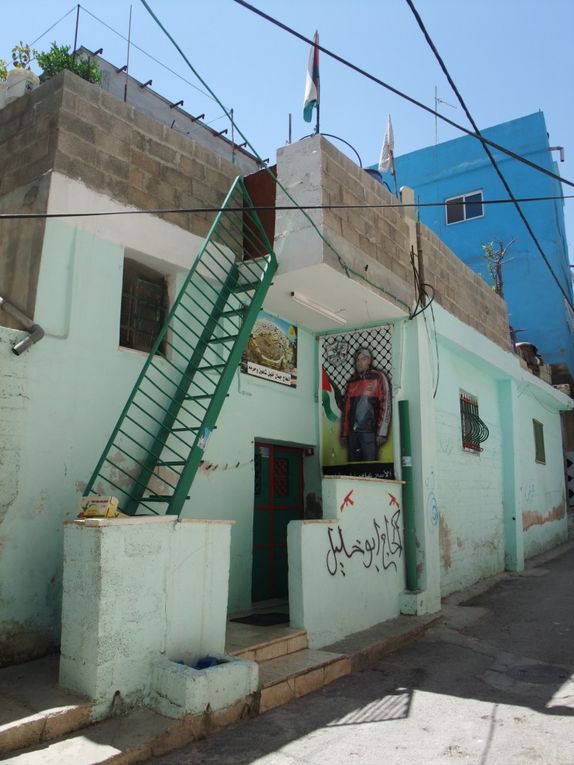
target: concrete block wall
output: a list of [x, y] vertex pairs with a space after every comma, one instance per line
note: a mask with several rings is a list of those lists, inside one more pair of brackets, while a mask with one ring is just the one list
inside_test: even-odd
[[[55, 93], [53, 85], [48, 84], [13, 101], [0, 110], [0, 212], [42, 213], [46, 211], [49, 187], [49, 172], [53, 164], [58, 113], [58, 106], [61, 100]], [[45, 223], [43, 219], [33, 220], [0, 220], [0, 294], [29, 316], [33, 317], [40, 260]], [[21, 329], [20, 324], [0, 308], [0, 325]]]
[[[408, 228], [400, 209], [363, 207], [348, 210], [340, 209], [325, 209], [324, 214], [324, 224], [327, 237], [331, 233], [341, 236], [364, 253], [389, 269], [401, 279], [409, 284], [413, 281], [409, 255], [409, 237]], [[383, 186], [324, 138], [320, 138], [320, 147], [322, 154], [322, 204], [329, 205], [399, 204], [397, 199]]]
[[[58, 120], [58, 136], [54, 168], [64, 174], [81, 180], [90, 187], [117, 200], [141, 209], [196, 207], [217, 207], [222, 203], [239, 170], [230, 161], [201, 146], [195, 141], [125, 104], [96, 86], [90, 84], [66, 71], [54, 78], [55, 86], [61, 89], [61, 107]], [[200, 236], [206, 235], [215, 214], [166, 214], [166, 219]]]
[[[177, 131], [173, 130], [69, 72], [64, 72], [0, 110], [0, 211], [43, 212], [47, 209], [51, 172], [56, 171], [81, 182], [102, 195], [140, 209], [217, 207], [221, 205], [239, 171], [230, 161]], [[13, 302], [28, 315], [33, 316], [45, 221], [0, 221], [0, 295]], [[205, 236], [214, 218], [215, 213], [189, 214], [166, 213], [161, 217], [201, 237]], [[0, 324], [11, 327], [19, 326], [0, 309]]]
[[423, 280], [434, 288], [436, 299], [448, 312], [460, 319], [466, 324], [476, 329], [505, 350], [511, 350], [512, 346], [509, 331], [507, 304], [489, 286], [483, 279], [469, 268], [427, 227], [421, 224], [420, 231], [424, 269]]

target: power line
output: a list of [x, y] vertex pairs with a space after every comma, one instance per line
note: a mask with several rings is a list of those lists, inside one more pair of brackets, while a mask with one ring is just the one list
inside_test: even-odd
[[68, 16], [76, 10], [76, 6], [74, 6], [63, 16], [57, 21], [53, 24], [39, 36], [30, 43], [30, 47], [31, 47], [49, 32], [62, 21]]
[[[444, 202], [408, 203], [354, 204], [348, 205], [339, 204], [319, 205], [271, 205], [232, 207], [156, 208], [144, 210], [121, 210], [55, 213], [0, 213], [0, 220], [9, 220], [93, 217], [156, 214], [200, 214], [226, 212], [251, 212], [321, 210], [379, 209], [395, 209], [429, 207], [446, 207], [448, 203]], [[525, 203], [530, 203], [574, 198], [574, 194], [565, 196], [529, 197], [516, 200]], [[493, 200], [482, 200], [482, 204], [486, 205], [505, 204], [513, 204], [513, 199], [495, 199]]]
[[[328, 56], [386, 89], [431, 114], [464, 133], [477, 139], [497, 150], [567, 185], [574, 187], [574, 183], [547, 169], [483, 136], [479, 136], [474, 132], [450, 119], [442, 114], [375, 76], [321, 45], [317, 43], [316, 48]], [[232, 0], [311, 46], [315, 45], [314, 41], [271, 16], [261, 11], [243, 0]]]
[[29, 43], [30, 48], [47, 34], [55, 27], [76, 10], [76, 6], [74, 6], [59, 19], [55, 22], [47, 29], [41, 34]]
[[488, 146], [469, 110], [461, 94], [455, 84], [445, 64], [427, 30], [412, 0], [406, 0], [419, 26], [459, 102], [476, 133], [476, 137], [480, 140], [485, 151], [493, 167], [515, 207], [535, 246], [542, 258], [559, 290], [569, 305], [573, 308], [572, 297], [566, 291], [560, 282], [549, 261], [541, 245], [511, 189], [506, 179]]
[[[164, 64], [132, 41], [130, 41], [131, 47], [135, 48], [148, 58], [166, 70], [209, 99], [217, 103], [217, 100], [208, 93], [199, 88], [174, 70]], [[94, 19], [100, 23], [123, 40], [128, 42], [128, 38], [123, 35], [87, 9], [82, 6], [79, 7]]]

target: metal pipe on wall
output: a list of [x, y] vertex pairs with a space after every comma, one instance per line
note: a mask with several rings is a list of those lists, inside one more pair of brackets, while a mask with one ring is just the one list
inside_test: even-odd
[[417, 571], [417, 557], [415, 523], [415, 512], [412, 457], [410, 427], [409, 401], [403, 400], [398, 402], [401, 452], [402, 478], [404, 482], [403, 497], [403, 509], [406, 579], [406, 589], [412, 593], [418, 590]]

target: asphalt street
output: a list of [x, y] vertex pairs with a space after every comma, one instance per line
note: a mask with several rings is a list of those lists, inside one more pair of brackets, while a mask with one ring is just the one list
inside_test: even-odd
[[267, 713], [228, 728], [176, 752], [149, 761], [157, 765], [249, 765], [364, 765], [435, 765], [465, 763], [476, 765], [574, 765], [574, 548], [571, 544], [562, 554], [520, 574], [509, 575], [486, 592], [460, 604], [445, 602], [444, 618], [419, 639], [368, 668], [348, 676], [318, 691]]

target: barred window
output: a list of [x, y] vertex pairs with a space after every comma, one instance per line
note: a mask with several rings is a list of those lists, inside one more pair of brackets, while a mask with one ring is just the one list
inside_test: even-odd
[[482, 451], [481, 443], [487, 440], [489, 434], [489, 430], [479, 415], [478, 399], [474, 396], [461, 390], [460, 398], [461, 433], [463, 449], [475, 452]]
[[543, 424], [533, 418], [533, 426], [535, 450], [535, 462], [542, 464], [546, 464], [544, 439]]
[[[167, 281], [164, 275], [132, 259], [125, 258], [124, 262], [120, 330], [120, 346], [150, 352], [165, 321], [167, 313], [168, 299]], [[163, 342], [157, 352], [165, 353], [165, 348]]]

